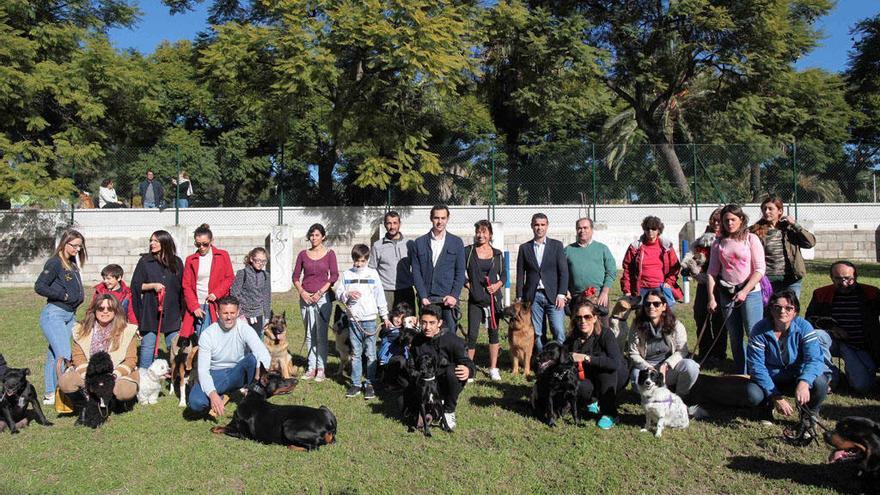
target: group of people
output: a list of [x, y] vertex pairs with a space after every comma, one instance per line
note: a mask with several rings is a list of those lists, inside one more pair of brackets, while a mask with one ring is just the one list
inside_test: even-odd
[[[843, 260], [830, 267], [833, 285], [817, 289], [804, 319], [800, 317], [799, 291], [806, 271], [800, 249], [814, 246], [816, 237], [783, 213], [783, 203], [776, 197], [761, 203], [762, 218], [752, 227], [739, 205], [728, 205], [713, 212], [706, 233], [693, 244], [704, 268], [699, 275], [695, 311], [698, 333], [697, 356], [690, 356], [685, 327], [672, 310], [683, 294], [678, 283], [681, 267], [674, 244], [662, 236], [664, 224], [653, 215], [642, 221], [643, 234], [628, 247], [622, 263], [622, 298], [636, 308], [633, 325], [614, 325], [616, 310], [609, 319], [609, 294], [618, 266], [607, 246], [593, 239], [593, 221], [587, 217], [576, 221], [576, 241], [567, 246], [547, 236], [549, 221], [543, 212], [531, 218], [533, 239], [520, 245], [516, 265], [516, 298], [529, 304], [539, 353], [545, 340], [556, 340], [569, 351], [579, 370], [578, 396], [602, 428], [612, 428], [617, 420], [617, 394], [644, 369], [660, 370], [673, 392], [687, 398], [704, 363], [726, 355], [725, 336], [730, 338], [734, 373], [751, 375], [749, 392], [737, 403], [775, 407], [785, 415], [793, 411], [779, 393], [793, 387], [798, 402], [816, 410], [839, 375], [831, 356], [843, 357], [848, 383], [861, 392], [873, 388], [880, 354], [880, 291], [857, 282], [855, 266]], [[501, 251], [492, 246], [492, 223], [477, 221], [471, 246], [446, 230], [450, 208], [440, 204], [430, 210], [431, 231], [412, 240], [403, 236], [399, 214], [392, 211], [384, 215], [385, 234], [371, 246], [358, 244], [351, 250], [351, 267], [340, 273], [335, 252], [324, 245], [328, 233], [317, 223], [306, 232], [309, 245], [295, 259], [293, 277], [305, 330], [307, 367], [300, 379], [322, 382], [326, 377], [328, 330], [336, 300], [349, 320], [353, 372], [346, 397], [374, 398], [378, 376], [403, 399], [409, 386], [401, 356], [430, 351], [443, 355], [437, 375], [447, 425], [454, 428], [457, 396], [475, 374], [475, 350], [481, 325], [489, 332], [489, 379], [502, 380], [498, 366], [501, 290], [508, 281]], [[81, 376], [92, 353], [108, 350], [117, 368], [120, 401], [136, 394], [138, 370], [150, 367], [162, 334], [169, 349], [175, 336], [200, 335], [199, 384], [190, 391], [189, 408], [222, 415], [225, 394], [249, 383], [258, 361], [269, 367], [269, 355], [259, 336], [272, 308], [267, 250], [255, 247], [245, 258], [245, 267], [235, 273], [228, 253], [214, 245], [212, 230], [204, 224], [194, 231], [195, 252], [182, 261], [168, 231], [154, 231], [127, 288], [119, 265], [105, 267], [85, 319], [77, 325], [73, 314], [85, 298], [79, 268], [86, 258], [85, 238], [75, 230], [66, 231], [36, 283], [36, 291], [48, 299], [40, 320], [48, 342], [44, 402], [53, 403], [56, 387], [66, 394], [81, 386]], [[417, 315], [421, 332], [408, 350], [395, 345], [408, 320]], [[457, 337], [461, 291], [468, 287], [466, 340]], [[71, 336], [75, 347], [71, 369], [55, 371], [58, 358], [71, 358]], [[570, 315], [569, 332], [564, 327], [566, 310]]]
[[[156, 208], [166, 208], [165, 189], [162, 182], [156, 179], [153, 171], [148, 169], [145, 179], [138, 184], [138, 192], [141, 198], [142, 206], [149, 209]], [[193, 193], [192, 183], [186, 170], [181, 170], [177, 178], [172, 178], [172, 182], [175, 188], [173, 200], [178, 208], [187, 208]], [[115, 181], [111, 178], [106, 178], [101, 183], [98, 196], [99, 201], [98, 208], [106, 209], [125, 208], [125, 204], [119, 199], [115, 189]]]

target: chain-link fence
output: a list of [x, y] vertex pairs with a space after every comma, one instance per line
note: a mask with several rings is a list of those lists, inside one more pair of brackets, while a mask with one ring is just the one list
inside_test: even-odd
[[404, 190], [394, 181], [386, 190], [356, 186], [357, 166], [341, 157], [335, 164], [308, 164], [285, 152], [263, 155], [233, 152], [224, 148], [200, 146], [108, 149], [87, 167], [55, 166], [55, 174], [70, 177], [77, 193], [74, 198], [60, 198], [55, 205], [29, 205], [27, 195], [10, 198], [11, 207], [42, 206], [68, 208], [72, 222], [78, 208], [149, 207], [180, 209], [198, 207], [278, 207], [278, 222], [283, 223], [283, 206], [411, 206], [441, 203], [460, 205], [577, 204], [595, 212], [598, 205], [631, 204], [664, 204], [693, 205], [697, 218], [706, 217], [695, 205], [757, 202], [769, 194], [779, 195], [787, 203], [877, 203], [876, 176], [880, 161], [880, 144], [855, 144], [837, 148], [813, 144], [723, 144], [649, 145], [615, 146], [587, 142], [547, 145], [532, 149], [499, 146], [489, 142], [437, 145], [432, 149], [439, 161], [442, 173], [425, 176], [422, 191]]

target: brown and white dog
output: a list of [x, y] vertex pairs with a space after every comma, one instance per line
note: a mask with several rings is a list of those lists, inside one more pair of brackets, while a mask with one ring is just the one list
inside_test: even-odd
[[522, 364], [524, 377], [528, 377], [531, 372], [531, 363], [535, 337], [535, 331], [532, 323], [530, 303], [524, 302], [516, 302], [504, 309], [503, 316], [508, 322], [508, 338], [510, 353], [512, 361], [512, 374], [518, 374]]
[[179, 407], [186, 407], [186, 386], [189, 381], [193, 371], [197, 367], [198, 345], [198, 339], [195, 333], [188, 337], [182, 337], [178, 336], [173, 339], [170, 353], [171, 379], [169, 387], [169, 395], [173, 395], [175, 387], [179, 390]]
[[269, 321], [264, 325], [263, 332], [263, 342], [266, 346], [271, 356], [270, 370], [277, 370], [285, 380], [295, 376], [299, 374], [288, 351], [286, 311], [279, 315], [270, 312]]

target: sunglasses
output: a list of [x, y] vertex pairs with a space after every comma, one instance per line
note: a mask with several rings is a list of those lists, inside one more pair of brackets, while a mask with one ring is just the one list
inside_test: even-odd
[[100, 306], [96, 308], [96, 312], [111, 312], [113, 311], [111, 307], [107, 306]]
[[595, 319], [595, 315], [590, 314], [588, 315], [575, 315], [575, 319], [583, 320], [588, 321]]
[[207, 247], [211, 245], [211, 242], [204, 242], [202, 243], [196, 242], [194, 243], [195, 247]]
[[787, 312], [793, 312], [797, 309], [793, 306], [784, 306], [776, 304], [774, 304], [773, 306], [772, 304], [772, 309], [778, 312], [782, 312], [783, 310]]
[[646, 301], [645, 303], [646, 305], [651, 307], [658, 308], [667, 303], [660, 301]]

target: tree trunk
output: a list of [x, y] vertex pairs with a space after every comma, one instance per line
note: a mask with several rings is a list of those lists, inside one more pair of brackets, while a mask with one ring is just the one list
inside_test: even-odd
[[335, 197], [333, 191], [333, 171], [336, 161], [336, 157], [335, 148], [331, 142], [319, 141], [317, 162], [318, 170], [318, 195], [317, 204], [322, 205], [330, 205], [335, 204]]
[[693, 198], [690, 189], [687, 178], [684, 173], [679, 159], [676, 152], [674, 144], [670, 143], [664, 136], [656, 141], [657, 147], [664, 159], [668, 175], [670, 180], [683, 196], [683, 202], [691, 202]]
[[519, 203], [520, 171], [520, 167], [522, 158], [518, 150], [519, 133], [507, 133], [505, 141], [505, 149], [507, 157], [507, 185], [506, 204], [514, 205]]
[[751, 200], [754, 202], [759, 202], [761, 195], [761, 174], [760, 163], [751, 163], [750, 170], [750, 184]]

